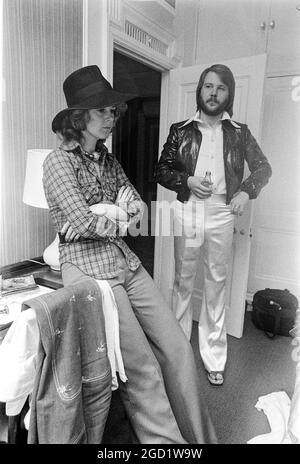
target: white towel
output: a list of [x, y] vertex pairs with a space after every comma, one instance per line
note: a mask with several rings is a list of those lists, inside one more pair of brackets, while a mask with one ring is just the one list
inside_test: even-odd
[[292, 443], [291, 438], [288, 432], [288, 423], [290, 412], [291, 401], [286, 392], [282, 391], [278, 392], [274, 392], [264, 396], [259, 397], [255, 406], [258, 410], [262, 410], [266, 415], [268, 419], [271, 430], [269, 433], [256, 436], [247, 442], [249, 444], [288, 444]]
[[118, 389], [118, 382], [116, 372], [118, 372], [120, 378], [123, 382], [127, 381], [120, 347], [119, 322], [118, 311], [113, 292], [110, 286], [106, 280], [96, 280], [101, 290], [104, 316], [105, 320], [105, 327], [107, 346], [107, 350], [112, 372], [112, 390]]
[[[296, 378], [294, 391], [291, 403], [291, 408], [288, 426], [289, 435], [291, 436], [292, 442], [296, 444], [300, 444], [300, 360], [299, 360], [296, 367]], [[299, 350], [300, 346], [300, 339], [298, 336], [297, 340], [299, 348], [295, 351], [295, 355], [300, 354]]]

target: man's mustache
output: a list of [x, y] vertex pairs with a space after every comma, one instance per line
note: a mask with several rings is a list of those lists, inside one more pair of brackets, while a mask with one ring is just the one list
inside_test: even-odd
[[211, 98], [207, 100], [206, 103], [215, 102], [213, 103], [218, 103], [219, 105], [219, 101], [218, 100], [214, 98]]

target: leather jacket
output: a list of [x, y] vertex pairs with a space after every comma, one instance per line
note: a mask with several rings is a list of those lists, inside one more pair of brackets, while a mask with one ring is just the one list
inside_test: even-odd
[[[226, 187], [226, 203], [229, 204], [234, 194], [239, 191], [244, 191], [248, 194], [250, 199], [256, 198], [261, 190], [267, 183], [272, 173], [271, 167], [252, 134], [246, 124], [236, 123], [226, 119], [222, 121], [223, 133], [223, 152]], [[196, 121], [192, 121], [187, 124], [183, 121], [172, 125], [160, 158], [155, 168], [154, 176], [155, 180], [164, 187], [177, 192], [177, 199], [182, 202], [187, 201], [191, 193], [186, 180], [194, 174], [202, 139], [202, 134]], [[243, 181], [245, 160], [247, 163], [251, 174]]]

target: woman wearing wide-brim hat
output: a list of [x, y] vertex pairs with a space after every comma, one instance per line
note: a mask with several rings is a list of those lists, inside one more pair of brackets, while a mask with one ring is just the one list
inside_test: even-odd
[[118, 310], [121, 352], [127, 381], [119, 381], [120, 393], [129, 418], [140, 443], [174, 444], [215, 442], [214, 432], [206, 408], [201, 401], [201, 390], [198, 379], [192, 349], [172, 312], [138, 258], [120, 237], [121, 219], [113, 220], [102, 212], [100, 216], [92, 212], [99, 206], [114, 205], [125, 213], [127, 225], [140, 220], [143, 208], [143, 202], [116, 159], [107, 149], [103, 143], [111, 133], [117, 119], [126, 108], [125, 102], [133, 96], [116, 92], [102, 75], [98, 67], [93, 65], [82, 68], [71, 74], [65, 81], [63, 87], [68, 106], [56, 115], [52, 123], [52, 128], [63, 140], [61, 147], [49, 154], [44, 164], [44, 187], [52, 219], [58, 232], [68, 232], [60, 240], [60, 261], [64, 285], [73, 284], [80, 275], [86, 274], [98, 280], [106, 280], [113, 292]]

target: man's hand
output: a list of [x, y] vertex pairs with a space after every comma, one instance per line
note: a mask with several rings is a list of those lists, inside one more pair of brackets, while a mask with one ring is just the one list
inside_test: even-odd
[[203, 177], [195, 176], [189, 176], [187, 180], [187, 185], [194, 195], [201, 199], [205, 199], [211, 196], [212, 194], [212, 184], [213, 183], [204, 185], [200, 182], [202, 182], [204, 178]]
[[240, 191], [235, 194], [232, 199], [230, 203], [232, 213], [240, 216], [242, 215], [247, 204], [249, 200], [249, 195], [245, 192], [244, 191]]

